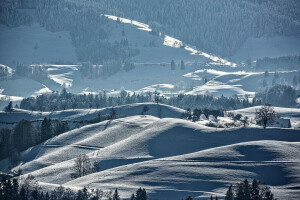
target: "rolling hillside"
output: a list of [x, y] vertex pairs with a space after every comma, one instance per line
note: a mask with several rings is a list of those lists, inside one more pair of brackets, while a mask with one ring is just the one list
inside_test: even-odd
[[[57, 136], [39, 145], [28, 149], [22, 153], [22, 164], [14, 169], [21, 168], [25, 174], [30, 173], [34, 175], [44, 189], [52, 189], [60, 185], [77, 189], [83, 186], [105, 189], [118, 188], [122, 197], [127, 197], [139, 187], [145, 187], [152, 197], [159, 197], [164, 200], [173, 197], [182, 197], [190, 195], [206, 198], [211, 194], [222, 196], [229, 183], [234, 183], [245, 178], [256, 178], [266, 182], [271, 185], [276, 197], [288, 197], [294, 200], [299, 193], [297, 182], [299, 178], [298, 168], [299, 160], [293, 158], [298, 157], [298, 151], [300, 139], [299, 131], [291, 129], [264, 129], [253, 128], [221, 129], [211, 128], [188, 121], [174, 118], [180, 110], [173, 108], [163, 108], [172, 111], [169, 115], [174, 117], [161, 119], [150, 115], [142, 116], [137, 115], [132, 110], [138, 110], [137, 104], [132, 106], [126, 106], [128, 114], [136, 115], [110, 121], [106, 121], [82, 127]], [[78, 179], [72, 180], [71, 176], [74, 159], [82, 153], [88, 154], [92, 162], [98, 163], [100, 171]], [[79, 119], [85, 115], [78, 113], [73, 115], [64, 115], [65, 119]], [[0, 165], [2, 171], [7, 165], [7, 160], [1, 160]], [[122, 108], [115, 108], [121, 113]], [[150, 104], [150, 109], [154, 110]]]

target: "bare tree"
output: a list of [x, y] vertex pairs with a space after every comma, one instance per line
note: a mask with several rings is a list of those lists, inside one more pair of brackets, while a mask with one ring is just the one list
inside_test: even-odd
[[261, 125], [263, 125], [264, 129], [266, 128], [267, 124], [273, 124], [276, 118], [276, 113], [271, 105], [265, 105], [260, 108], [261, 109], [256, 110], [255, 117], [256, 122]]
[[73, 168], [73, 173], [71, 175], [72, 178], [76, 178], [84, 176], [92, 172], [92, 166], [90, 160], [86, 154], [81, 154], [77, 159], [76, 157]]

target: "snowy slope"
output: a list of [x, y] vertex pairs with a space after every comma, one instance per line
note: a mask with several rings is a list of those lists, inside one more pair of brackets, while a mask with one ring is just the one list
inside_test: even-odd
[[[137, 21], [119, 17], [110, 15], [103, 15], [110, 19], [115, 21], [119, 20], [119, 22], [123, 24], [122, 29], [117, 30], [117, 32], [113, 33], [112, 42], [115, 39], [120, 39], [121, 31], [124, 30], [129, 36], [125, 35], [122, 39], [127, 38], [132, 45], [139, 48], [142, 52], [135, 58], [137, 62], [170, 62], [171, 58], [177, 61], [183, 60], [188, 61], [200, 62], [198, 61], [208, 61], [216, 63], [223, 65], [235, 67], [236, 64], [228, 61], [219, 57], [212, 55], [206, 53], [198, 50], [191, 46], [184, 44], [184, 42], [170, 36], [159, 33], [160, 37], [149, 34], [152, 30], [148, 25]], [[154, 47], [150, 47], [149, 42], [154, 42]]]
[[76, 53], [71, 41], [70, 36], [68, 32], [50, 32], [36, 23], [29, 26], [25, 26], [15, 27], [11, 28], [3, 25], [0, 26], [0, 63], [2, 64], [11, 65], [18, 62], [31, 63], [51, 63], [59, 61], [72, 62], [77, 62]]
[[[292, 142], [300, 141], [300, 136], [297, 130], [287, 129], [255, 129], [251, 128], [245, 129], [220, 129], [210, 128], [185, 120], [170, 118], [160, 119], [149, 116], [134, 116], [111, 121], [106, 121], [70, 131], [47, 141], [22, 153], [23, 161], [22, 169], [27, 173], [32, 173], [47, 188], [51, 188], [55, 184], [62, 184], [69, 187], [73, 187], [85, 185], [91, 188], [109, 189], [118, 187], [124, 197], [141, 186], [145, 187], [154, 195], [161, 195], [166, 198], [171, 195], [183, 197], [189, 194], [202, 195], [202, 191], [212, 191], [219, 194], [224, 191], [224, 185], [229, 180], [235, 182], [245, 177], [257, 177], [278, 189], [278, 196], [283, 195], [283, 189], [290, 187], [289, 195], [298, 194], [297, 189], [293, 189], [294, 177], [287, 178], [282, 170], [289, 169], [291, 160], [297, 151], [298, 146], [292, 149], [282, 147], [292, 146]], [[86, 153], [94, 161], [98, 162], [101, 172], [76, 180], [71, 180], [70, 176], [73, 159], [81, 153]], [[265, 170], [269, 171], [274, 170], [278, 175], [277, 179], [273, 181], [273, 176], [264, 173]], [[237, 145], [231, 145], [242, 142], [258, 141], [267, 140], [269, 141]], [[0, 165], [3, 169], [7, 161], [3, 160]], [[272, 149], [265, 152], [264, 148]], [[278, 141], [288, 141], [288, 144]], [[260, 155], [257, 159], [254, 155]]]
[[[239, 71], [235, 71], [211, 69], [201, 69], [194, 72], [185, 74], [185, 77], [193, 79], [200, 86], [195, 86], [193, 90], [185, 93], [188, 94], [194, 95], [199, 94], [211, 94], [218, 97], [222, 95], [229, 97], [233, 95], [245, 95], [254, 96], [255, 92], [260, 92], [272, 87], [272, 83], [275, 73], [275, 71], [270, 72], [269, 73], [269, 77], [265, 77], [264, 72], [255, 72]], [[276, 84], [283, 84], [292, 85], [293, 77], [300, 72], [300, 70], [293, 70], [291, 71], [276, 71], [279, 74], [279, 78], [277, 80]], [[205, 78], [209, 79], [207, 83], [202, 85], [198, 82], [203, 82]], [[267, 87], [262, 86], [265, 79]]]
[[[14, 109], [11, 113], [6, 113], [0, 110], [0, 122], [17, 122], [23, 119], [32, 121], [37, 120], [41, 120], [46, 117], [48, 118], [61, 120], [65, 121], [69, 121], [90, 120], [96, 118], [99, 112], [100, 112], [102, 116], [108, 115], [112, 109], [109, 107], [105, 108], [99, 109], [79, 109], [59, 111], [49, 112], [30, 111], [26, 110], [18, 109]], [[117, 116], [121, 117], [128, 116], [140, 115], [142, 111], [144, 106], [147, 106], [150, 110], [145, 114], [154, 116], [158, 116], [158, 109], [161, 108], [162, 112], [162, 117], [180, 118], [184, 112], [184, 110], [171, 106], [162, 104], [148, 103], [138, 103], [134, 104], [131, 104], [119, 106], [114, 107], [116, 112]]]
[[92, 188], [113, 188], [118, 187], [122, 196], [127, 197], [139, 186], [145, 187], [151, 194], [152, 198], [166, 199], [183, 198], [189, 195], [203, 199], [208, 199], [210, 195], [223, 197], [230, 183], [235, 183], [239, 182], [245, 178], [257, 178], [270, 184], [276, 198], [283, 199], [296, 199], [300, 196], [299, 185], [299, 161], [299, 154], [300, 142], [262, 141], [255, 141], [219, 147], [188, 154], [143, 162], [119, 167], [104, 171], [71, 181], [64, 185], [74, 187], [81, 187], [88, 185]]

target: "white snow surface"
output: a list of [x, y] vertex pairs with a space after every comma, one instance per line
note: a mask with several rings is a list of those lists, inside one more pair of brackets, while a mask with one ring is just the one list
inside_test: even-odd
[[[128, 117], [105, 121], [75, 129], [50, 139], [43, 143], [28, 149], [22, 153], [22, 163], [21, 168], [25, 174], [32, 173], [44, 189], [49, 190], [60, 185], [76, 189], [86, 186], [90, 189], [95, 188], [106, 190], [118, 188], [121, 197], [127, 198], [140, 187], [145, 187], [151, 198], [168, 199], [183, 198], [189, 195], [203, 199], [208, 198], [211, 194], [223, 197], [228, 186], [246, 178], [250, 179], [255, 178], [269, 184], [277, 199], [296, 199], [299, 195], [300, 165], [300, 135], [298, 129], [256, 128], [240, 128], [230, 129], [210, 128], [187, 120], [179, 119], [183, 110], [169, 106], [153, 104], [134, 104], [116, 107], [117, 114], [126, 114]], [[74, 159], [82, 153], [86, 153], [92, 161], [99, 163], [100, 171], [77, 179], [71, 179], [72, 167], [74, 163]], [[95, 116], [99, 110], [68, 110], [52, 113], [54, 117], [59, 115], [61, 119], [68, 120], [89, 119]], [[10, 121], [23, 117], [30, 120], [35, 119], [41, 119], [46, 116], [51, 117], [51, 113], [44, 113], [16, 110], [11, 115], [0, 113], [0, 119]], [[277, 112], [286, 116], [298, 117], [299, 109], [275, 108]], [[256, 107], [235, 111], [251, 116]], [[156, 117], [157, 106], [162, 107], [165, 118], [160, 119]], [[144, 105], [150, 108], [148, 115], [138, 115]], [[7, 170], [7, 159], [0, 161], [0, 169]], [[110, 109], [101, 109], [102, 114]]]

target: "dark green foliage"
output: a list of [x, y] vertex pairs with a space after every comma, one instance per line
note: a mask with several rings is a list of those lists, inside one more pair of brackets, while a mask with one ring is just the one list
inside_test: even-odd
[[38, 139], [37, 134], [37, 130], [32, 126], [31, 122], [25, 120], [21, 120], [14, 128], [14, 130], [12, 136], [12, 142], [16, 148], [19, 152], [24, 150], [34, 145]]
[[144, 106], [141, 114], [144, 115], [149, 111], [149, 107], [148, 106]]
[[127, 72], [135, 68], [135, 66], [133, 62], [126, 61], [124, 64], [124, 70]]
[[194, 199], [190, 196], [186, 197], [186, 200], [192, 200]]
[[52, 137], [52, 126], [51, 119], [44, 118], [43, 122], [42, 120], [41, 129], [41, 140], [42, 142], [47, 140]]
[[254, 100], [259, 100], [264, 104], [270, 104], [276, 106], [292, 106], [296, 105], [296, 91], [291, 86], [285, 85], [276, 85], [272, 87], [263, 92], [256, 94]]
[[9, 103], [4, 109], [5, 112], [11, 112], [13, 109], [11, 100]]
[[180, 69], [183, 70], [185, 69], [185, 65], [183, 60], [181, 60], [181, 64]]
[[[286, 69], [284, 70], [291, 69], [299, 69], [300, 63], [300, 55], [295, 55], [297, 56], [286, 56], [274, 58], [264, 57], [266, 58], [258, 59], [256, 62], [256, 68], [261, 69], [268, 69], [272, 70], [277, 69]], [[275, 77], [278, 78], [278, 77], [279, 76]]]
[[110, 113], [109, 117], [110, 115], [110, 119], [115, 119], [116, 117], [116, 110], [113, 108], [111, 108]]
[[227, 192], [226, 193], [225, 200], [234, 200], [234, 196], [232, 188], [232, 186], [231, 184]]
[[246, 178], [243, 182], [242, 182], [237, 184], [235, 188], [234, 189], [232, 185], [231, 184], [226, 194], [225, 199], [226, 200], [262, 200], [262, 199], [266, 200], [266, 199], [270, 200], [274, 200], [274, 196], [270, 190], [270, 188], [264, 184], [254, 179], [251, 185]]
[[140, 188], [136, 191], [135, 200], [147, 200], [148, 199], [146, 191], [144, 188], [142, 188], [144, 189]]
[[121, 200], [121, 198], [120, 197], [117, 189], [115, 189], [112, 199], [113, 200]]
[[171, 63], [171, 70], [175, 70], [176, 69], [174, 60], [172, 60]]

